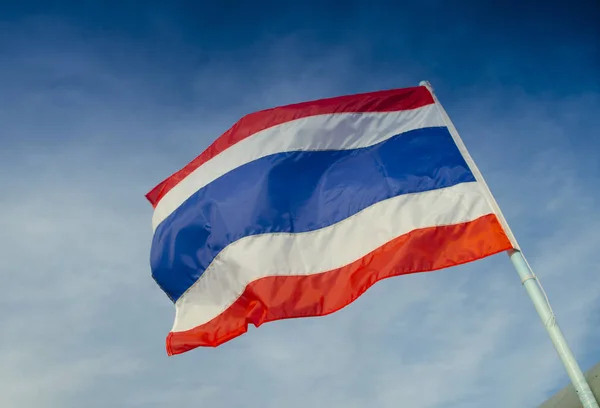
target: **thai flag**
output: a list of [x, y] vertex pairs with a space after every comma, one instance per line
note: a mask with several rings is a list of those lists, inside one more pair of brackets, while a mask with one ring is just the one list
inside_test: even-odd
[[269, 109], [245, 116], [188, 165], [155, 187], [147, 196], [155, 208], [152, 222], [154, 231], [151, 252], [151, 266], [154, 279], [176, 305], [175, 323], [167, 338], [167, 351], [170, 356], [201, 346], [217, 346], [246, 332], [248, 323], [256, 325], [279, 319], [326, 315], [347, 306], [377, 281], [393, 276], [435, 270], [473, 261], [514, 247], [487, 187], [438, 101], [426, 86], [330, 98]]

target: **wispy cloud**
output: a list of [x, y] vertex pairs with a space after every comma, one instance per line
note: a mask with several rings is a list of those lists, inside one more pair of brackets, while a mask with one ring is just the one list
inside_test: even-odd
[[[36, 35], [0, 69], [2, 135], [0, 215], [1, 273], [0, 405], [8, 407], [75, 407], [195, 405], [222, 407], [247, 405], [271, 407], [397, 407], [534, 407], [567, 379], [537, 316], [504, 254], [450, 270], [391, 279], [376, 285], [352, 305], [329, 317], [270, 323], [217, 349], [202, 349], [174, 358], [166, 358], [163, 340], [172, 323], [173, 307], [150, 278], [148, 258], [151, 210], [142, 195], [158, 181], [186, 163], [243, 114], [274, 105], [377, 88], [414, 85], [419, 80], [414, 71], [374, 76], [360, 69], [364, 51], [340, 47], [323, 49], [296, 36], [263, 43], [245, 53], [216, 55], [188, 79], [189, 97], [176, 100], [164, 87], [166, 75], [150, 67], [143, 73], [136, 68], [151, 62], [131, 48], [124, 58], [133, 69], [117, 69], [107, 62], [96, 43], [92, 49], [68, 26], [51, 46]], [[569, 97], [529, 95], [522, 91], [491, 88], [439, 94], [489, 182], [548, 293], [565, 332], [585, 369], [600, 358], [600, 332], [590, 322], [598, 317], [600, 297], [593, 283], [600, 264], [597, 258], [599, 221], [597, 181], [588, 175], [599, 166], [583, 142], [600, 133], [595, 114], [600, 108], [600, 96], [593, 93]], [[14, 27], [3, 27], [3, 34], [15, 34]]]

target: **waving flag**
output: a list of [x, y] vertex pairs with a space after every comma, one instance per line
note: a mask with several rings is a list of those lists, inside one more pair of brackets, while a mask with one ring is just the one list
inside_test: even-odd
[[398, 275], [430, 271], [470, 262], [512, 248], [487, 189], [457, 135], [449, 127], [449, 120], [426, 86], [420, 86], [311, 101], [252, 113], [242, 118], [193, 161], [146, 194], [154, 207], [151, 264], [154, 279], [176, 305], [175, 323], [167, 338], [168, 355], [181, 353], [199, 346], [217, 346], [246, 332], [248, 323], [256, 325], [279, 319], [326, 315], [345, 307], [379, 280]]

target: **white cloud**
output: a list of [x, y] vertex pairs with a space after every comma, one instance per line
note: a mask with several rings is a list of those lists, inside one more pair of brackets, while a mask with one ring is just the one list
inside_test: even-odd
[[[298, 407], [454, 407], [531, 407], [566, 382], [566, 376], [515, 272], [504, 254], [450, 270], [391, 279], [376, 285], [352, 305], [332, 316], [270, 323], [216, 349], [201, 349], [169, 359], [165, 355], [164, 338], [172, 322], [173, 308], [149, 276], [150, 210], [142, 195], [164, 177], [183, 165], [244, 113], [284, 103], [387, 86], [410, 86], [422, 78], [390, 76], [385, 80], [370, 79], [366, 85], [353, 83], [360, 75], [350, 67], [361, 56], [344, 49], [304, 51], [302, 40], [291, 38], [268, 47], [247, 64], [232, 68], [233, 55], [222, 55], [202, 68], [192, 83], [195, 103], [180, 113], [166, 106], [149, 84], [108, 68], [97, 54], [80, 52], [82, 45], [72, 41], [68, 60], [56, 51], [37, 54], [37, 65], [53, 69], [23, 70], [28, 61], [13, 58], [0, 85], [12, 88], [11, 99], [0, 100], [6, 150], [1, 165], [0, 228], [2, 291], [0, 314], [0, 406], [95, 407], [148, 407], [168, 405]], [[596, 256], [600, 215], [594, 181], [581, 174], [594, 165], [572, 141], [573, 131], [597, 134], [600, 129], [592, 117], [600, 107], [598, 94], [569, 99], [532, 97], [521, 92], [491, 89], [477, 95], [440, 95], [481, 167], [547, 291], [577, 356], [598, 356], [598, 331], [588, 323], [600, 307], [600, 297], [593, 283], [599, 264]], [[112, 91], [98, 93], [89, 83]], [[588, 367], [597, 361], [585, 360]]]

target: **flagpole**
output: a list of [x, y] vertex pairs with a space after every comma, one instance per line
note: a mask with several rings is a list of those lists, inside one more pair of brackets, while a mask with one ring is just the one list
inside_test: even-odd
[[557, 322], [546, 295], [542, 288], [540, 283], [523, 254], [497, 203], [478, 168], [469, 153], [453, 123], [437, 98], [430, 83], [422, 80], [419, 85], [427, 87], [433, 98], [436, 106], [443, 118], [455, 142], [473, 173], [475, 178], [483, 187], [487, 200], [495, 212], [509, 239], [513, 245], [514, 249], [507, 251], [508, 255], [518, 274], [524, 287], [533, 303], [570, 378], [582, 404], [583, 408], [600, 408]]

